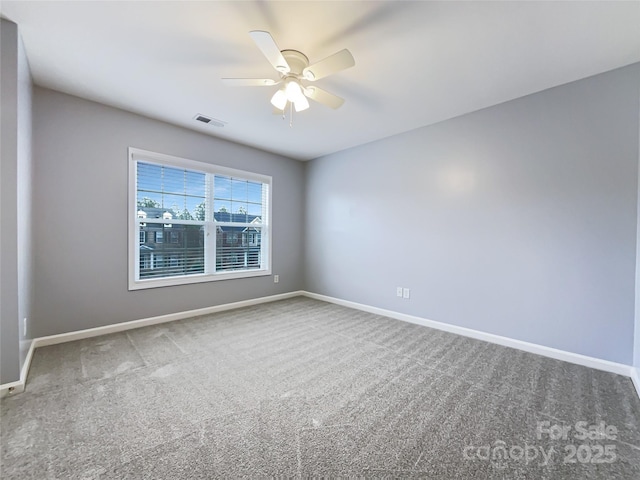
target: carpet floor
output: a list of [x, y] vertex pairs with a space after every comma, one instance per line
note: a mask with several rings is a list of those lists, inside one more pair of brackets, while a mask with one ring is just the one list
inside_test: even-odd
[[139, 479], [278, 478], [589, 479], [640, 479], [640, 402], [628, 378], [302, 297], [37, 349], [24, 393], [1, 400], [1, 476], [6, 479], [65, 479], [132, 478]]

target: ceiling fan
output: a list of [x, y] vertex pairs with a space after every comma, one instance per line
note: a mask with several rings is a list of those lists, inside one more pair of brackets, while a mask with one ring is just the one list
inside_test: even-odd
[[222, 80], [226, 85], [235, 86], [272, 86], [283, 84], [285, 85], [272, 96], [271, 103], [278, 111], [284, 112], [288, 102], [297, 113], [310, 107], [306, 97], [334, 109], [338, 108], [344, 103], [344, 99], [317, 87], [316, 85], [304, 86], [303, 81], [313, 82], [355, 65], [354, 58], [346, 48], [316, 63], [309, 65], [308, 57], [298, 50], [280, 50], [270, 33], [265, 31], [252, 31], [248, 33], [267, 59], [280, 75], [278, 80], [268, 78], [264, 79], [244, 78], [223, 78]]

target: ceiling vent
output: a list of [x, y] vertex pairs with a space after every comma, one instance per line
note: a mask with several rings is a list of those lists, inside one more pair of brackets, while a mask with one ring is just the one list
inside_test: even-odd
[[203, 123], [217, 127], [223, 127], [228, 123], [221, 120], [209, 117], [201, 114], [198, 114], [192, 118], [196, 119], [195, 120]]

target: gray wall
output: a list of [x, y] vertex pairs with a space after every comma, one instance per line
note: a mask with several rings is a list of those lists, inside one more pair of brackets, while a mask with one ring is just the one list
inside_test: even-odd
[[31, 238], [31, 195], [32, 181], [31, 140], [32, 81], [24, 48], [15, 23], [2, 19], [0, 24], [1, 44], [1, 95], [0, 99], [1, 145], [0, 189], [1, 201], [0, 221], [1, 229], [0, 252], [1, 279], [0, 294], [0, 335], [1, 339], [0, 368], [0, 384], [19, 380], [20, 371], [30, 344], [30, 332], [25, 337], [20, 320], [31, 316], [32, 257]]
[[[222, 140], [92, 102], [41, 88], [35, 88], [34, 103], [34, 265], [35, 269], [33, 325], [35, 336], [61, 333], [298, 290], [303, 282], [302, 241], [304, 202], [304, 165], [300, 162]], [[128, 169], [127, 150], [129, 146], [273, 176], [273, 245], [272, 272], [280, 275], [280, 283], [274, 284], [271, 276], [132, 291], [127, 291], [127, 199]]]
[[[437, 124], [311, 161], [307, 168], [306, 285], [310, 291], [630, 365], [633, 353], [637, 202], [640, 63]], [[411, 300], [396, 298], [396, 286], [411, 288]]]

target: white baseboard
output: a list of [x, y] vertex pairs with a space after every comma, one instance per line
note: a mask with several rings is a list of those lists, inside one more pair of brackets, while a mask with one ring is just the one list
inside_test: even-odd
[[631, 370], [631, 379], [635, 387], [637, 393], [640, 398], [640, 369], [637, 367], [632, 367]]
[[26, 381], [35, 349], [36, 348], [35, 341], [31, 340], [28, 352], [20, 372], [20, 380], [0, 385], [0, 398], [10, 395], [21, 393], [25, 390]]
[[[380, 308], [305, 291], [303, 294], [308, 297], [375, 314], [385, 316], [399, 320], [432, 328], [516, 349], [592, 368], [622, 375], [632, 377], [632, 366], [600, 359], [514, 339], [467, 328], [444, 323]], [[638, 383], [635, 388], [638, 389]]]
[[36, 338], [34, 341], [37, 347], [47, 346], [108, 334], [179, 320], [199, 316], [206, 315], [229, 310], [300, 296], [302, 292], [296, 291], [281, 294], [208, 307], [131, 321], [66, 333]]
[[35, 348], [53, 345], [139, 328], [199, 316], [250, 306], [277, 301], [303, 295], [302, 291], [291, 292], [236, 302], [169, 314], [93, 328], [60, 334], [36, 338], [32, 341], [18, 381], [8, 383], [0, 385], [0, 397], [20, 393], [25, 390], [27, 376]]

